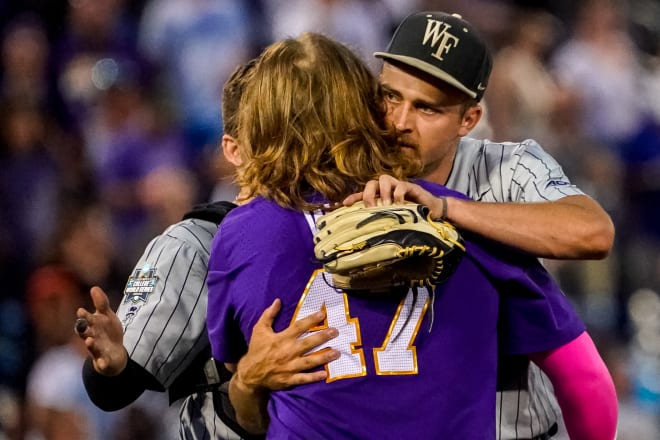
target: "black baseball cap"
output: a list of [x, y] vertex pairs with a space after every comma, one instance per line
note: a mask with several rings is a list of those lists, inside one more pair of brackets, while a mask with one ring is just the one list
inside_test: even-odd
[[479, 101], [485, 91], [492, 67], [492, 55], [485, 41], [472, 25], [457, 14], [427, 11], [415, 13], [406, 17], [397, 28], [385, 52], [374, 52], [375, 57], [396, 61], [420, 70], [457, 88]]

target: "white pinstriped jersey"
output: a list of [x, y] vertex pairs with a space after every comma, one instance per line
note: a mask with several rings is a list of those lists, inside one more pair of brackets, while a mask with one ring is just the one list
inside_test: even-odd
[[[198, 219], [187, 219], [172, 225], [151, 241], [138, 261], [125, 289], [124, 297], [116, 313], [124, 326], [124, 344], [130, 357], [149, 372], [167, 389], [178, 375], [186, 369], [199, 353], [210, 345], [205, 324], [208, 298], [206, 283], [210, 245], [217, 228], [215, 223]], [[181, 438], [193, 440], [200, 439], [240, 439], [222, 421], [215, 413], [211, 393], [199, 393], [185, 398], [180, 411], [181, 421], [180, 432]]]
[[[566, 196], [584, 194], [581, 190], [571, 183], [559, 164], [535, 141], [529, 139], [519, 143], [510, 142], [498, 143], [466, 137], [461, 140], [458, 147], [455, 160], [446, 186], [464, 193], [474, 200], [488, 202], [529, 202], [554, 201]], [[497, 440], [510, 440], [535, 437], [548, 431], [561, 415], [550, 381], [534, 364], [530, 364], [529, 370], [520, 380], [521, 388], [498, 393], [497, 404]]]

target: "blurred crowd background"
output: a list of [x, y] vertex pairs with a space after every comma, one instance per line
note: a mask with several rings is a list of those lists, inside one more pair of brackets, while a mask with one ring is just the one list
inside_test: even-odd
[[604, 261], [545, 261], [586, 321], [616, 381], [621, 404], [620, 440], [660, 439], [660, 125], [660, 2], [656, 0], [511, 1], [323, 0], [0, 0], [0, 440], [172, 438], [177, 415], [168, 413], [165, 394], [148, 394], [125, 410], [108, 414], [94, 408], [83, 391], [79, 371], [86, 348], [72, 331], [76, 307], [89, 307], [89, 286], [102, 285], [116, 308], [131, 268], [149, 240], [179, 218], [194, 203], [235, 197], [230, 168], [218, 152], [221, 131], [220, 90], [229, 73], [272, 41], [307, 30], [326, 33], [353, 47], [378, 72], [379, 66], [371, 53], [384, 49], [397, 23], [410, 12], [429, 9], [459, 13], [483, 31], [495, 53], [494, 73], [485, 98], [486, 116], [473, 135], [498, 141], [536, 138], [563, 166], [570, 178], [605, 207], [615, 221], [617, 234], [614, 252]]

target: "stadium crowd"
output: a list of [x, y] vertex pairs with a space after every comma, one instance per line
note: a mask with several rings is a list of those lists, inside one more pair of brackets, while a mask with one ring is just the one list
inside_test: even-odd
[[93, 407], [82, 387], [79, 371], [87, 350], [72, 329], [76, 307], [87, 306], [89, 287], [103, 285], [116, 309], [129, 273], [147, 242], [198, 202], [235, 199], [230, 167], [217, 148], [221, 132], [220, 96], [223, 83], [236, 66], [254, 57], [268, 43], [307, 30], [325, 33], [351, 46], [377, 70], [373, 52], [384, 49], [397, 23], [412, 11], [430, 9], [461, 13], [487, 36], [495, 54], [494, 70], [484, 101], [487, 113], [474, 136], [497, 140], [534, 138], [560, 162], [569, 177], [605, 207], [616, 224], [616, 245], [608, 259], [596, 261], [545, 261], [590, 328], [616, 382], [621, 403], [619, 440], [660, 438], [660, 19], [660, 3], [656, 0], [507, 1], [401, 0], [73, 0], [65, 1], [0, 1], [0, 440], [68, 438], [90, 439], [171, 438], [177, 430], [165, 423], [166, 395], [148, 392], [139, 401], [118, 413], [105, 413]]

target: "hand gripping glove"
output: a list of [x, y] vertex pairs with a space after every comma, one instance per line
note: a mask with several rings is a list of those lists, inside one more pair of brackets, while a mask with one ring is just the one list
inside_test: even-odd
[[319, 218], [316, 223], [317, 232], [314, 236], [314, 255], [323, 265], [325, 272], [332, 275], [333, 285], [344, 290], [354, 290], [376, 292], [388, 291], [396, 288], [430, 286], [440, 283], [451, 275], [460, 261], [465, 251], [463, 240], [457, 230], [449, 222], [432, 220], [427, 207], [414, 203], [395, 204], [387, 206], [365, 207], [361, 201], [351, 206], [339, 208]]

